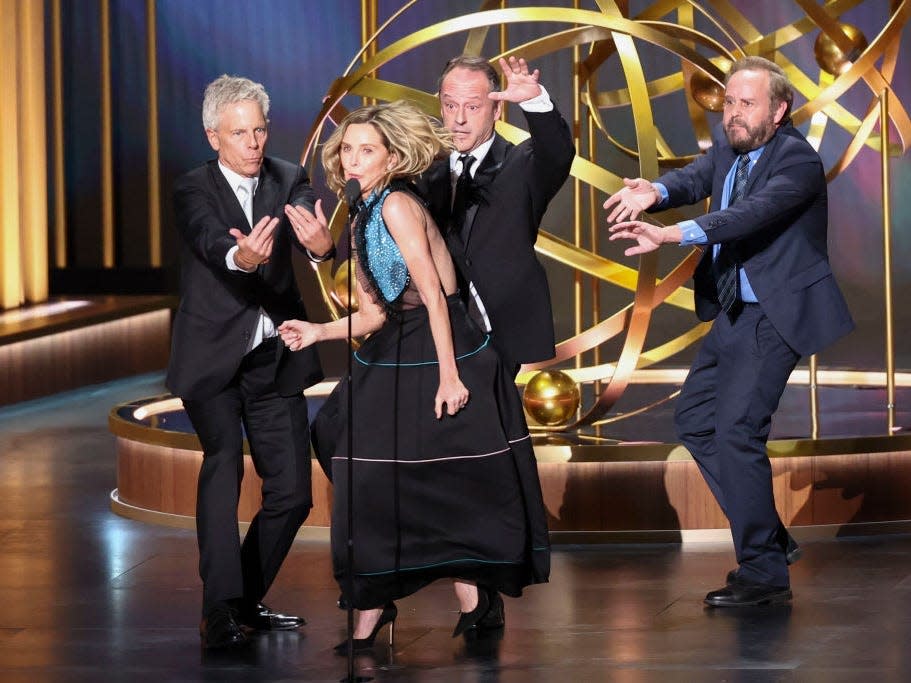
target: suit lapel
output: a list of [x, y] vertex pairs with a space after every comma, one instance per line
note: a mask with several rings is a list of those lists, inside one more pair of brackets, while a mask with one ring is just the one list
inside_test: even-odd
[[489, 201], [488, 192], [486, 192], [502, 166], [511, 144], [499, 135], [495, 134], [494, 141], [473, 178], [473, 185], [479, 196], [477, 201], [473, 202], [466, 211], [465, 226], [462, 232], [466, 248], [469, 243], [475, 220], [481, 201]]
[[773, 162], [773, 157], [775, 157], [782, 133], [780, 129], [776, 133], [766, 144], [765, 148], [753, 168], [748, 177], [745, 189], [745, 195], [751, 194], [756, 183], [760, 178], [765, 176], [770, 166]]
[[[215, 188], [219, 206], [224, 207], [227, 213], [226, 217], [229, 227], [236, 227], [245, 234], [251, 233], [251, 227], [233, 189], [219, 168], [217, 160], [209, 161], [209, 171], [211, 180]], [[255, 215], [255, 202], [254, 204], [254, 217]]]
[[425, 199], [429, 205], [431, 214], [438, 223], [438, 227], [444, 234], [448, 232], [450, 214], [452, 199], [451, 195], [452, 191], [448, 157], [437, 160], [433, 163], [426, 173], [426, 194]]
[[256, 191], [254, 195], [252, 217], [253, 215], [253, 226], [265, 215], [272, 211], [275, 204], [277, 195], [279, 188], [279, 184], [270, 170], [268, 163], [268, 159], [265, 159], [260, 172], [260, 176]]

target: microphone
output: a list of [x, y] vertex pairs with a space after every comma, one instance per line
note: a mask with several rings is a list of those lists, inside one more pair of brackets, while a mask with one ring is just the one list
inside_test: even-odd
[[343, 192], [345, 200], [349, 207], [349, 219], [354, 217], [359, 211], [363, 205], [361, 198], [361, 185], [357, 179], [349, 179], [345, 185]]

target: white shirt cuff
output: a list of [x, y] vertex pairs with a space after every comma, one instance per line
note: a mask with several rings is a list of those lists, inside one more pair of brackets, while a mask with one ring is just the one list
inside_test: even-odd
[[541, 92], [539, 95], [528, 100], [519, 103], [520, 108], [524, 111], [536, 113], [542, 113], [552, 111], [554, 107], [553, 103], [543, 85], [539, 85]]
[[237, 244], [229, 249], [226, 255], [226, 265], [229, 270], [249, 273], [255, 271], [256, 267], [249, 270], [245, 270], [239, 267], [236, 263], [234, 259], [234, 255], [239, 248]]

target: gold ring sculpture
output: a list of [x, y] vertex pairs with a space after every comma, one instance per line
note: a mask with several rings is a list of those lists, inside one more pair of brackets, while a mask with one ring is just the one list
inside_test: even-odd
[[[808, 140], [818, 149], [828, 128], [835, 125], [851, 137], [827, 174], [829, 182], [847, 168], [865, 146], [883, 157], [884, 219], [887, 279], [887, 365], [891, 370], [891, 289], [889, 282], [888, 156], [902, 155], [911, 143], [911, 118], [890, 89], [899, 53], [901, 31], [908, 18], [910, 0], [891, 0], [878, 34], [871, 39], [839, 18], [864, 0], [794, 0], [804, 16], [766, 35], [728, 1], [656, 0], [634, 17], [623, 15], [624, 2], [596, 0], [597, 11], [555, 6], [508, 8], [506, 0], [484, 0], [478, 11], [421, 28], [378, 49], [380, 37], [419, 0], [408, 1], [381, 26], [376, 26], [376, 3], [364, 0], [363, 47], [343, 74], [332, 83], [306, 140], [301, 162], [312, 167], [326, 124], [340, 120], [347, 112], [341, 100], [351, 94], [370, 101], [413, 100], [432, 116], [440, 112], [435, 94], [380, 79], [379, 70], [393, 60], [445, 36], [465, 34], [464, 52], [478, 54], [491, 27], [500, 31], [501, 53], [492, 58], [520, 55], [530, 61], [563, 50], [572, 50], [573, 121], [578, 153], [571, 170], [574, 193], [574, 241], [559, 239], [543, 225], [535, 248], [544, 257], [573, 270], [575, 281], [575, 334], [559, 343], [554, 360], [524, 367], [517, 383], [528, 384], [540, 369], [549, 368], [551, 380], [540, 378], [527, 407], [542, 431], [569, 431], [603, 424], [647, 410], [651, 405], [621, 416], [606, 416], [628, 385], [633, 372], [669, 358], [704, 336], [710, 324], [700, 323], [681, 334], [646, 349], [645, 340], [654, 312], [663, 305], [693, 311], [693, 291], [685, 286], [701, 253], [693, 248], [668, 272], [660, 276], [655, 252], [640, 257], [637, 269], [599, 255], [599, 231], [603, 232], [602, 198], [622, 187], [621, 177], [595, 163], [597, 143], [607, 144], [638, 164], [638, 176], [654, 179], [660, 168], [686, 165], [697, 154], [674, 151], [655, 124], [654, 105], [665, 96], [684, 91], [686, 114], [701, 151], [711, 143], [708, 113], [722, 109], [725, 72], [733, 61], [744, 55], [761, 55], [781, 65], [804, 102], [791, 113], [795, 126], [809, 122]], [[639, 52], [648, 43], [678, 58], [680, 70], [646, 81]], [[343, 314], [339, 291], [348, 289], [348, 282], [332, 279], [330, 263], [315, 265], [323, 297], [334, 318]], [[628, 146], [612, 136], [601, 112], [622, 107], [631, 111], [636, 145]], [[507, 49], [505, 34], [511, 24], [565, 24], [566, 28]], [[603, 284], [632, 292], [632, 302], [600, 320], [598, 287]], [[869, 104], [862, 114], [852, 113], [838, 98], [857, 84], [870, 90]], [[782, 49], [804, 40], [814, 40], [815, 64], [798, 65]], [[599, 70], [609, 62], [620, 70], [626, 87], [608, 91], [598, 90]], [[497, 132], [516, 144], [528, 134], [504, 120], [497, 123]], [[617, 358], [602, 363], [600, 347], [614, 338], [622, 343]], [[591, 404], [578, 409], [578, 391], [566, 381], [590, 385]], [[590, 284], [591, 323], [583, 324], [582, 283]], [[337, 208], [329, 225], [336, 239], [343, 230], [346, 214]], [[664, 222], [678, 222], [684, 215], [670, 210], [657, 215]], [[891, 121], [899, 140], [890, 145], [884, 121]], [[543, 401], [546, 392], [561, 394], [560, 401]], [[811, 387], [815, 387], [815, 358], [811, 358]], [[588, 240], [583, 239], [582, 222], [588, 221]], [[711, 27], [710, 32], [696, 29], [697, 22]], [[576, 367], [555, 369], [572, 361]], [[584, 150], [582, 130], [587, 130]]]

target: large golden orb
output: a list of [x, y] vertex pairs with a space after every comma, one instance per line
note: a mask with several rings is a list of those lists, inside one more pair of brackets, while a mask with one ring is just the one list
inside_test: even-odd
[[851, 50], [846, 54], [840, 49], [829, 35], [821, 32], [814, 43], [814, 52], [816, 60], [821, 69], [833, 75], [837, 76], [848, 70], [851, 66], [861, 55], [868, 45], [868, 41], [860, 29], [850, 24], [840, 23], [840, 27], [850, 40], [851, 44]]
[[697, 104], [707, 111], [718, 112], [723, 111], [724, 105], [725, 87], [699, 70], [694, 70], [689, 83], [689, 87], [690, 93]]
[[[340, 305], [353, 312], [358, 309], [357, 294], [356, 289], [351, 291], [348, 277], [349, 271], [349, 264], [347, 260], [340, 264], [333, 278], [333, 294], [336, 300]], [[350, 309], [349, 308], [349, 295], [351, 296]]]
[[534, 375], [525, 387], [523, 395], [523, 403], [526, 410], [538, 423], [547, 426], [554, 426], [566, 423], [574, 416], [579, 406], [581, 398], [581, 392], [575, 381], [567, 374], [558, 370], [544, 370]]

